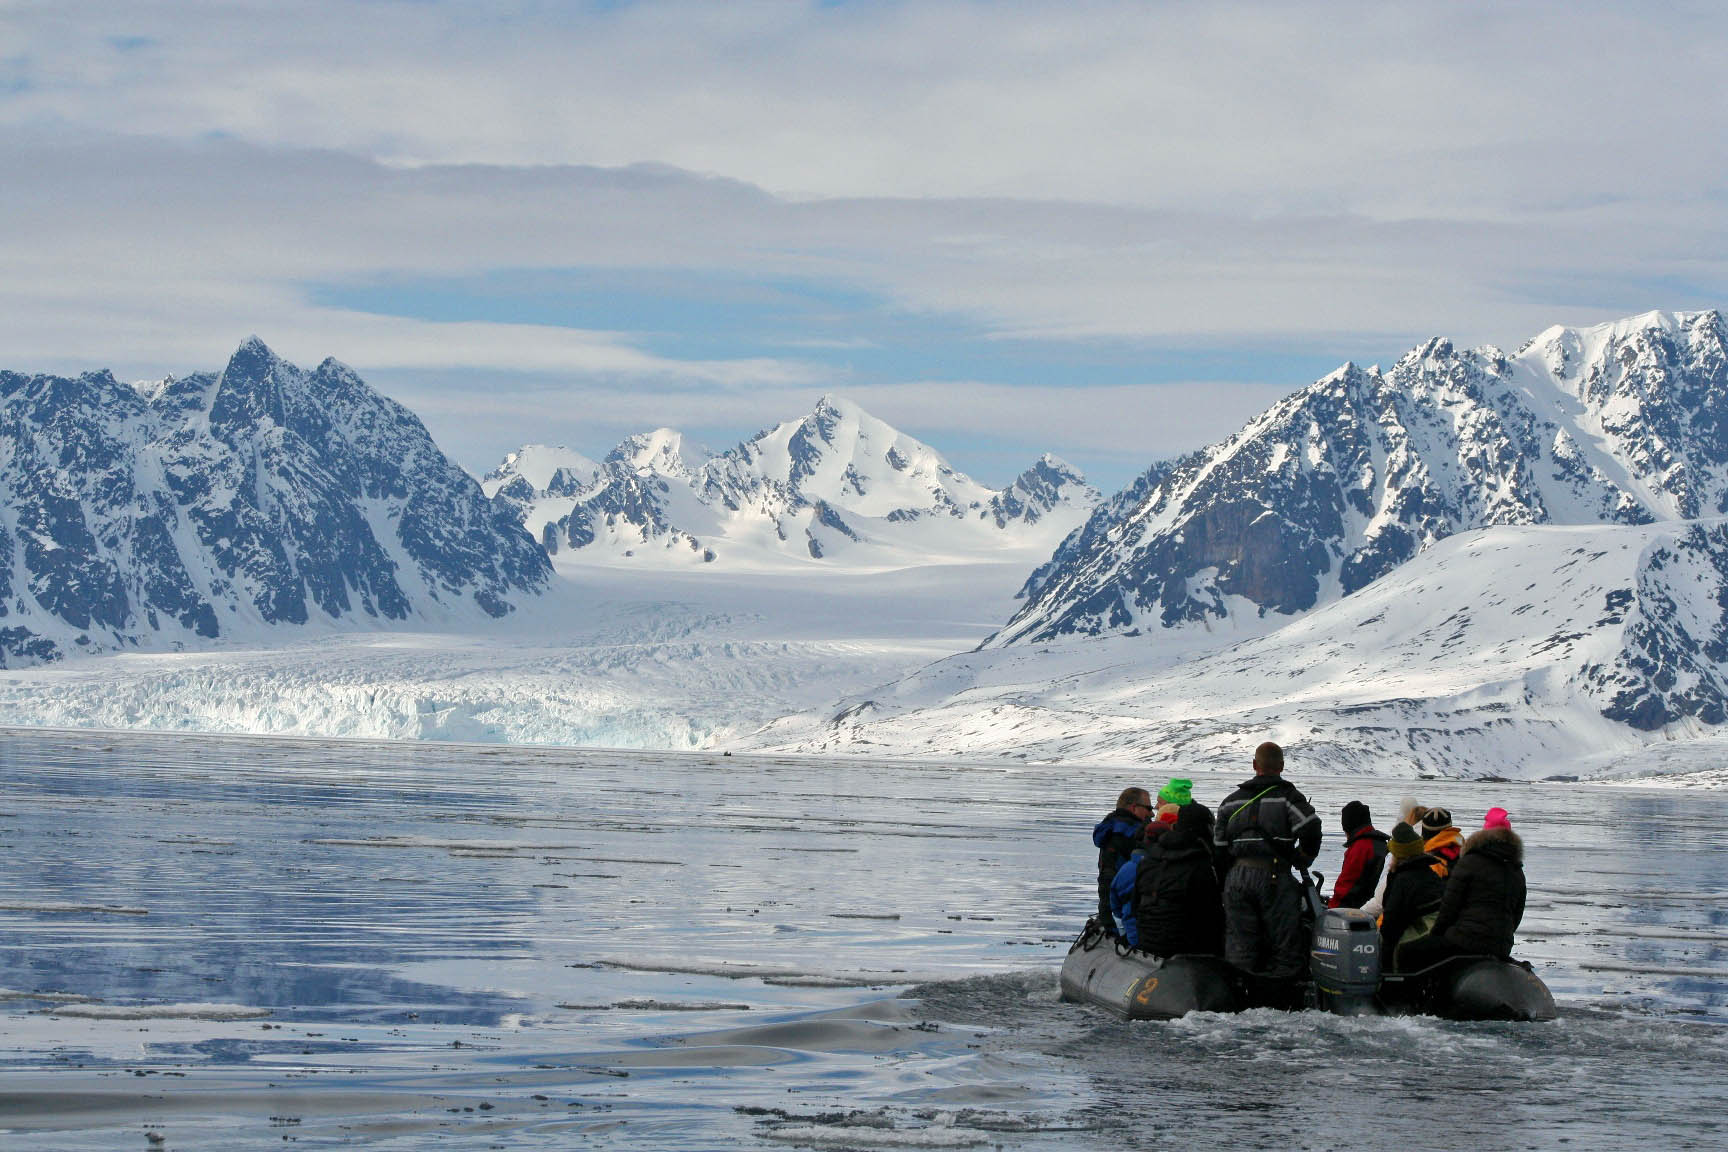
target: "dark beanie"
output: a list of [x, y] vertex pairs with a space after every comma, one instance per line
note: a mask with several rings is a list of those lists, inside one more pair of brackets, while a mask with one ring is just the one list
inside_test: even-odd
[[1341, 817], [1343, 830], [1347, 835], [1362, 827], [1369, 825], [1371, 821], [1370, 811], [1367, 805], [1359, 801], [1353, 800], [1345, 805], [1342, 810]]
[[1396, 859], [1401, 860], [1410, 858], [1423, 853], [1425, 840], [1408, 822], [1399, 822], [1394, 828], [1388, 846], [1388, 851]]
[[1198, 834], [1209, 835], [1213, 822], [1213, 815], [1203, 804], [1189, 803], [1179, 808], [1175, 823], [1177, 828], [1194, 831]]
[[1447, 828], [1452, 826], [1452, 818], [1448, 810], [1440, 807], [1429, 808], [1422, 821], [1422, 828], [1425, 834], [1430, 837]]

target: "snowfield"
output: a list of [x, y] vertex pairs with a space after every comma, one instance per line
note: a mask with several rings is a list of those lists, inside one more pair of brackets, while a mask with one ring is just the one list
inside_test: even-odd
[[688, 749], [732, 743], [769, 721], [899, 677], [981, 640], [1007, 613], [1034, 554], [1023, 549], [993, 562], [882, 571], [785, 570], [776, 572], [664, 571], [559, 560], [560, 579], [545, 595], [485, 632], [347, 631], [261, 647], [235, 645], [196, 652], [127, 654], [0, 672], [0, 725]]
[[972, 650], [1005, 616], [1027, 564], [1020, 560], [862, 572], [658, 570], [561, 558], [555, 589], [493, 633], [345, 632], [286, 646], [93, 658], [0, 674], [0, 724], [657, 749], [758, 749], [852, 756], [1045, 763], [1129, 762], [1187, 769], [1237, 764], [1242, 746], [1276, 738], [1328, 772], [1506, 778], [1669, 776], [1719, 787], [1728, 745], [1712, 725], [1694, 721], [1648, 733], [1601, 716], [1648, 607], [1665, 622], [1708, 620], [1724, 586], [1714, 567], [1686, 564], [1685, 540], [1720, 524], [1496, 528], [1450, 538], [1366, 589], [1295, 620], [1239, 614], [1214, 629]]

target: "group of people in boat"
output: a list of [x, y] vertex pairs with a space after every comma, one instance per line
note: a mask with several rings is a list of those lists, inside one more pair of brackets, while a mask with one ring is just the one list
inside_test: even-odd
[[[1174, 777], [1155, 794], [1139, 786], [1122, 790], [1115, 809], [1095, 826], [1093, 839], [1098, 851], [1098, 923], [1131, 947], [1159, 956], [1217, 955], [1261, 986], [1294, 988], [1306, 972], [1311, 913], [1298, 872], [1305, 874], [1320, 852], [1323, 823], [1307, 797], [1285, 778], [1282, 747], [1267, 741], [1255, 749], [1254, 775], [1225, 797], [1215, 814], [1192, 797], [1192, 781]], [[1351, 800], [1340, 813], [1347, 849], [1327, 905], [1361, 909], [1378, 917], [1386, 971], [1417, 973], [1458, 954], [1509, 958], [1526, 899], [1522, 844], [1504, 807], [1489, 808], [1480, 829], [1465, 837], [1446, 808], [1406, 804], [1390, 835], [1374, 828], [1368, 805]]]

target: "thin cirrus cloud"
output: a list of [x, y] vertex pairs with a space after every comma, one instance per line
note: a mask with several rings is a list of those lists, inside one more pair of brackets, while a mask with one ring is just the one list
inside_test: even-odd
[[[485, 6], [313, 0], [287, 7], [267, 2], [69, 3], [11, 5], [3, 16], [23, 91], [6, 118], [51, 117], [131, 134], [191, 137], [212, 132], [270, 147], [323, 148], [413, 163], [598, 164], [660, 163], [737, 179], [789, 197], [1015, 197], [1149, 205], [1408, 214], [1517, 214], [1549, 185], [1585, 177], [1596, 192], [1639, 187], [1646, 158], [1700, 176], [1713, 166], [1693, 145], [1724, 110], [1712, 86], [1723, 37], [1708, 5], [1672, 5], [1661, 19], [1626, 3], [1494, 5], [1066, 2], [1007, 6], [942, 0], [833, 6], [772, 0], [568, 6], [498, 0]], [[1570, 170], [1546, 171], [1548, 141], [1573, 153]], [[1500, 158], [1474, 171], [1458, 162], [1473, 157]]]
[[[1203, 436], [1347, 358], [1390, 358], [1426, 334], [1513, 345], [1549, 324], [1720, 303], [1728, 269], [1716, 148], [1728, 129], [1728, 90], [1717, 81], [1728, 34], [1709, 6], [1184, 3], [615, 3], [591, 5], [148, 0], [127, 4], [0, 3], [0, 137], [14, 178], [0, 182], [0, 334], [12, 368], [98, 367], [140, 376], [211, 366], [254, 330], [295, 359], [338, 355], [419, 408], [459, 459], [481, 462], [514, 445], [504, 415], [526, 407], [595, 454], [594, 437], [627, 417], [753, 431], [832, 389], [898, 412], [952, 455], [1099, 454], [1107, 483], [1129, 475], [1122, 412], [1147, 399], [1170, 416], [1140, 439], [1149, 457], [1170, 434]], [[498, 420], [450, 417], [480, 391], [494, 399]]]

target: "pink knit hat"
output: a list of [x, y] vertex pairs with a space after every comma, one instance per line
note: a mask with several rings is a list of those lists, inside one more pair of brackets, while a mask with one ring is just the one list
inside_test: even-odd
[[1510, 830], [1511, 824], [1508, 812], [1504, 808], [1495, 807], [1488, 810], [1485, 816], [1483, 825], [1484, 829], [1504, 828]]

